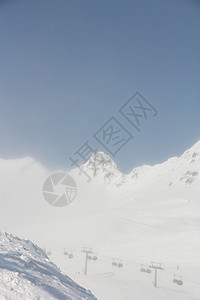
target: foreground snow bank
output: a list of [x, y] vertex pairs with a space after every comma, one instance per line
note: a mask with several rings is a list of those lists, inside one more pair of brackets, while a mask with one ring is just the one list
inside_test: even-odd
[[28, 240], [23, 240], [6, 233], [0, 232], [0, 299], [42, 299], [83, 300], [83, 299], [92, 300], [96, 299], [91, 293], [77, 284], [67, 276], [62, 273], [54, 263], [50, 262], [44, 251]]

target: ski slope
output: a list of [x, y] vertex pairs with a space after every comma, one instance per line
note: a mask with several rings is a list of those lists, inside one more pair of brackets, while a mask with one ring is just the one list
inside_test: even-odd
[[[87, 289], [91, 290], [98, 300], [116, 300], [133, 299], [152, 300], [156, 299], [195, 300], [200, 299], [200, 237], [200, 141], [178, 157], [171, 158], [164, 163], [153, 166], [145, 165], [134, 169], [128, 174], [122, 174], [110, 157], [101, 152], [91, 157], [84, 167], [92, 179], [89, 184], [84, 176], [79, 176], [79, 170], [73, 170], [69, 173], [76, 181], [78, 188], [77, 198], [69, 206], [62, 208], [54, 208], [43, 199], [41, 191], [44, 181], [51, 172], [30, 157], [19, 160], [0, 160], [0, 192], [1, 204], [0, 219], [1, 229], [30, 239], [41, 247], [52, 251], [50, 258], [68, 275], [74, 280]], [[149, 274], [140, 272], [141, 265], [148, 267], [152, 262], [161, 262], [164, 270], [158, 272], [158, 288], [153, 287], [154, 277], [154, 270]], [[88, 275], [84, 276], [85, 255], [82, 251], [83, 246], [90, 247], [98, 257], [97, 261], [88, 261]], [[182, 286], [173, 283], [174, 274], [183, 280]], [[123, 268], [113, 267], [112, 262], [114, 257], [117, 262], [123, 262]], [[65, 248], [68, 253], [73, 254], [73, 258], [63, 254]]]

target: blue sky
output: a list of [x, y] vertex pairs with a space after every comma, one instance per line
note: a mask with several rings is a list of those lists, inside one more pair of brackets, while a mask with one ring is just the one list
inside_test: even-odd
[[[161, 162], [172, 156], [177, 156], [200, 139], [200, 81], [200, 5], [198, 0], [137, 0], [133, 1], [57, 0], [8, 0], [0, 2], [0, 114], [0, 158], [13, 158], [32, 156], [49, 168], [66, 169], [70, 166], [69, 156], [75, 157], [75, 152], [87, 141], [98, 150], [108, 153], [103, 146], [94, 139], [93, 135], [113, 115], [134, 137], [113, 158], [123, 172], [127, 172], [136, 166]], [[129, 122], [118, 112], [119, 108], [138, 90], [159, 112], [155, 117], [150, 116], [142, 123], [141, 132], [137, 132]]]

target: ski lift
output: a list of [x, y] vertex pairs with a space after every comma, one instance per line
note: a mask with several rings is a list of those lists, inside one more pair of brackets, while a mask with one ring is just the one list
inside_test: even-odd
[[119, 262], [117, 266], [119, 267], [117, 268], [122, 268], [123, 266], [122, 260], [121, 262]]
[[96, 261], [98, 258], [95, 254], [92, 258], [93, 261]]
[[64, 255], [68, 255], [68, 253], [65, 249], [63, 253]]
[[183, 285], [183, 281], [182, 280], [178, 280], [177, 282], [177, 286], [178, 285], [182, 286]]
[[174, 275], [173, 283], [174, 283], [181, 286], [183, 285], [183, 281], [181, 276], [179, 280], [178, 278], [177, 280], [176, 275]]
[[88, 255], [87, 258], [88, 260], [92, 260], [92, 256]]
[[73, 258], [73, 254], [71, 253], [67, 256], [71, 259]]
[[143, 272], [150, 274], [151, 273], [151, 269], [149, 268], [145, 268], [142, 264], [141, 267], [140, 271]]
[[112, 266], [117, 266], [117, 264], [113, 258]]
[[181, 276], [179, 281], [178, 279], [177, 281], [177, 285], [183, 286], [181, 285], [183, 285], [183, 281]]
[[141, 265], [140, 272], [145, 272], [146, 271], [144, 267], [142, 266], [144, 265]]
[[147, 268], [146, 270], [147, 271], [145, 272], [150, 274], [151, 273], [151, 269]]

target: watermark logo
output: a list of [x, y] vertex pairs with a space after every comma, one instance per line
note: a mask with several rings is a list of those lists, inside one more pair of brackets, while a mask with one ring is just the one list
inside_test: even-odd
[[117, 119], [113, 117], [112, 117], [94, 134], [94, 138], [113, 156], [115, 156], [130, 140], [133, 137]]
[[[135, 138], [134, 134], [135, 132], [140, 133], [142, 128], [143, 123], [152, 117], [156, 117], [158, 113], [157, 109], [140, 93], [136, 92], [133, 96], [126, 101], [118, 110], [118, 115], [110, 117], [92, 136], [95, 143], [97, 143], [102, 147], [106, 149], [106, 151], [114, 157], [132, 140]], [[85, 168], [84, 164], [87, 162], [91, 155], [97, 153], [97, 147], [93, 146], [89, 140], [88, 140], [74, 153], [74, 157], [68, 157], [71, 163], [71, 167], [75, 167], [79, 169], [79, 175], [83, 175], [87, 178], [87, 182], [90, 182], [92, 179]], [[134, 132], [131, 132], [127, 126], [127, 124], [131, 125], [131, 130]], [[94, 166], [94, 176], [96, 173], [96, 166]]]
[[158, 113], [158, 112], [154, 106], [150, 104], [150, 102], [146, 99], [138, 92], [137, 92], [118, 110], [121, 114], [136, 130], [140, 132], [141, 128], [140, 130], [141, 123], [143, 120], [147, 120], [149, 115], [153, 116], [154, 118]]
[[43, 185], [42, 192], [44, 199], [51, 205], [55, 207], [63, 207], [68, 205], [73, 202], [77, 194], [77, 187], [76, 183], [73, 178], [69, 175], [63, 172], [58, 172], [50, 175], [45, 181]]

